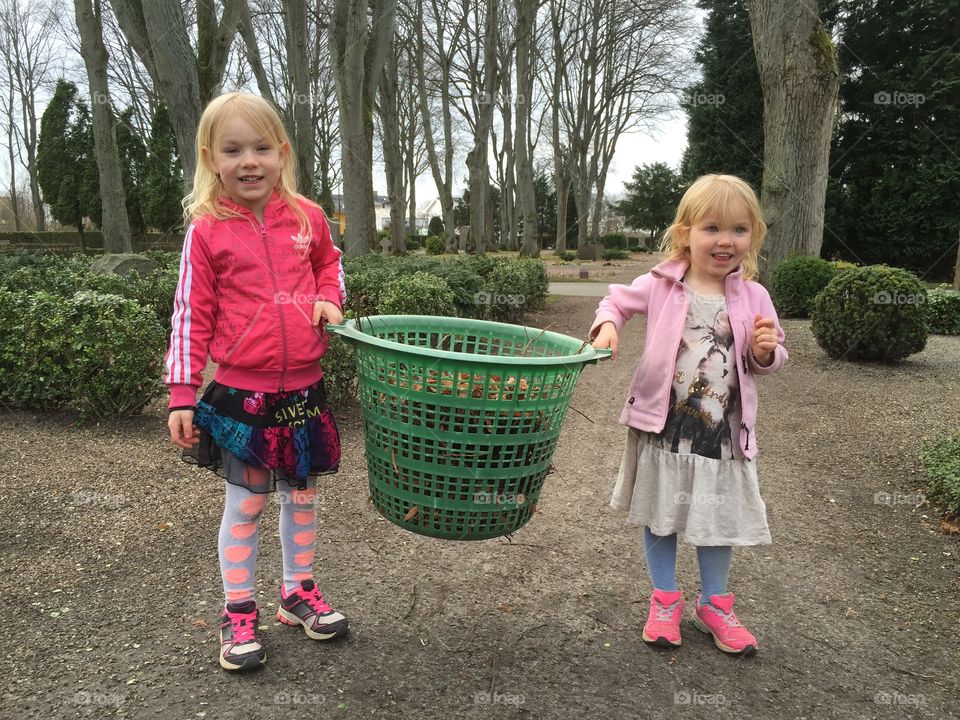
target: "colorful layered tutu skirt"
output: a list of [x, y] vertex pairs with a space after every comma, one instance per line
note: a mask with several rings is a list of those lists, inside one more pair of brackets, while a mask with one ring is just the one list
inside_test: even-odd
[[[269, 393], [243, 390], [226, 386], [213, 381], [198, 402], [193, 425], [200, 430], [200, 443], [183, 453], [183, 460], [209, 469], [233, 484], [241, 485], [254, 492], [272, 492], [277, 479], [282, 479], [298, 489], [306, 489], [308, 477], [334, 473], [338, 470], [341, 453], [339, 433], [332, 413], [327, 404], [322, 380], [302, 390]], [[270, 471], [268, 482], [264, 482], [264, 473], [242, 472], [246, 466]]]

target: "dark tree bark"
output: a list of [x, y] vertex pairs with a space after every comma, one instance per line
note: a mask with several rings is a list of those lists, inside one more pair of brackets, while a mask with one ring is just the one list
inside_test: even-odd
[[769, 229], [760, 268], [761, 279], [767, 280], [776, 266], [792, 254], [818, 255], [822, 244], [829, 155], [839, 84], [839, 74], [835, 47], [819, 18], [820, 8], [817, 0], [749, 0], [753, 41], [764, 98], [764, 166], [762, 190], [763, 213]]
[[102, 205], [102, 228], [105, 250], [109, 253], [132, 252], [132, 246], [115, 131], [115, 117], [111, 107], [107, 77], [108, 56], [103, 40], [99, 0], [74, 0], [76, 23], [80, 35], [81, 51], [87, 72], [91, 95], [93, 131]]

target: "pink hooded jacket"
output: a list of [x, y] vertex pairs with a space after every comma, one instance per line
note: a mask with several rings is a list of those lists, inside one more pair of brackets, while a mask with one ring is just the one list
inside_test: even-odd
[[305, 388], [322, 378], [320, 359], [329, 344], [325, 331], [312, 325], [313, 303], [323, 299], [342, 307], [346, 295], [340, 250], [333, 245], [325, 215], [319, 207], [303, 200], [300, 205], [310, 220], [312, 235], [302, 236], [298, 216], [276, 192], [265, 207], [263, 226], [250, 210], [222, 198], [222, 205], [242, 215], [221, 220], [207, 215], [190, 224], [185, 237], [172, 319], [172, 331], [166, 365], [171, 407], [194, 407], [209, 353], [218, 366], [214, 379], [223, 384], [245, 390], [272, 392]]
[[[631, 285], [609, 285], [609, 294], [600, 302], [589, 336], [594, 338], [603, 322], [613, 322], [619, 335], [624, 324], [635, 314], [647, 316], [647, 325], [644, 352], [631, 382], [619, 423], [654, 433], [662, 431], [667, 417], [671, 385], [674, 377], [677, 351], [680, 343], [688, 307], [687, 293], [681, 281], [689, 265], [687, 260], [665, 260], [648, 273], [636, 278]], [[755, 457], [757, 450], [755, 427], [757, 412], [757, 394], [754, 375], [770, 374], [780, 369], [789, 357], [783, 344], [784, 334], [767, 290], [755, 281], [744, 281], [742, 266], [726, 276], [724, 293], [734, 336], [741, 405], [740, 447], [747, 459]], [[761, 366], [753, 356], [751, 347], [756, 314], [774, 320], [778, 342], [770, 366]]]

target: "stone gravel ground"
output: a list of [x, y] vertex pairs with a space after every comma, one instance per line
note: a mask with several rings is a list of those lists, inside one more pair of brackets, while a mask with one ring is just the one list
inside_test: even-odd
[[[640, 532], [607, 506], [626, 431], [616, 424], [626, 387], [642, 348], [643, 321], [637, 318], [624, 332], [620, 359], [584, 369], [534, 521], [509, 540], [460, 543], [413, 536], [381, 519], [368, 503], [361, 422], [356, 407], [338, 411], [345, 457], [340, 474], [325, 479], [318, 495], [321, 516], [316, 574], [331, 603], [351, 616], [351, 636], [334, 644], [317, 643], [273, 620], [281, 562], [275, 503], [263, 519], [258, 584], [268, 662], [263, 670], [247, 676], [228, 675], [217, 665], [216, 615], [221, 602], [216, 546], [223, 491], [213, 475], [181, 463], [165, 432], [165, 412], [159, 403], [141, 417], [77, 428], [70, 416], [8, 413], [0, 432], [0, 609], [4, 622], [2, 718], [564, 718], [956, 718], [960, 712], [960, 613], [957, 601], [960, 538], [939, 533], [937, 512], [922, 501], [918, 452], [921, 439], [960, 428], [960, 338], [931, 337], [925, 351], [893, 367], [832, 361], [816, 346], [807, 321], [784, 321], [791, 360], [781, 373], [760, 379], [759, 472], [775, 544], [735, 551], [731, 581], [742, 620], [759, 638], [761, 650], [748, 660], [724, 656], [685, 619], [683, 647], [666, 653], [648, 647], [640, 640], [648, 593]], [[554, 298], [527, 323], [583, 337], [592, 318], [597, 298]], [[699, 589], [693, 549], [682, 545], [678, 573], [690, 605]], [[641, 263], [614, 264], [608, 277], [625, 281], [646, 267]]]

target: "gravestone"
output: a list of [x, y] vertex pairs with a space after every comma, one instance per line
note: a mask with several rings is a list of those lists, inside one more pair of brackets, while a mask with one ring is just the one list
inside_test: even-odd
[[392, 250], [392, 241], [390, 237], [385, 237], [380, 240], [380, 249], [383, 254], [389, 254]]
[[105, 254], [95, 259], [91, 264], [91, 270], [94, 274], [103, 275], [111, 274], [126, 275], [135, 270], [142, 278], [159, 269], [159, 264], [145, 255], [130, 253], [121, 253], [119, 254]]
[[458, 247], [461, 252], [465, 252], [467, 250], [469, 239], [469, 235], [470, 225], [458, 226]]

